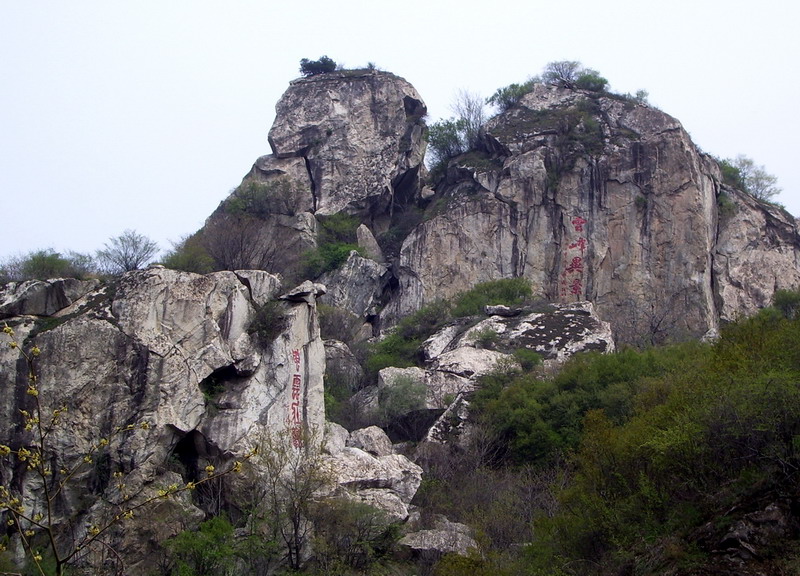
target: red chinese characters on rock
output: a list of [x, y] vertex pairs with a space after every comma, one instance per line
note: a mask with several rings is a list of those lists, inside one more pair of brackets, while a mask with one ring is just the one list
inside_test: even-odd
[[587, 241], [585, 237], [580, 237], [574, 242], [567, 247], [571, 250], [575, 250], [575, 249], [579, 250], [582, 255], [583, 255], [586, 249], [587, 245]]
[[560, 274], [559, 293], [561, 300], [566, 301], [575, 297], [579, 300], [583, 294], [583, 277], [585, 265], [585, 255], [588, 249], [588, 239], [583, 235], [585, 226], [588, 224], [588, 220], [577, 215], [569, 221], [572, 226], [572, 241], [565, 241], [563, 255], [564, 268]]
[[301, 357], [299, 349], [293, 349], [291, 355], [292, 361], [295, 367], [295, 372], [292, 377], [291, 388], [291, 400], [287, 419], [293, 446], [297, 448], [301, 448], [303, 444], [302, 392], [302, 388]]
[[583, 232], [583, 226], [588, 223], [588, 221], [581, 217], [579, 216], [574, 218], [571, 222], [573, 225], [575, 231], [578, 232]]
[[578, 272], [583, 273], [583, 265], [581, 257], [574, 257], [569, 266], [564, 270], [568, 273]]

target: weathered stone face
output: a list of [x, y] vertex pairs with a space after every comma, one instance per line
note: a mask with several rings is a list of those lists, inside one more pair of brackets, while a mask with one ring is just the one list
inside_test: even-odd
[[[655, 343], [667, 338], [697, 336], [717, 328], [719, 317], [750, 314], [770, 300], [774, 287], [800, 286], [797, 263], [800, 245], [795, 222], [779, 210], [754, 201], [737, 201], [738, 216], [719, 219], [720, 173], [714, 160], [698, 151], [678, 121], [655, 109], [606, 96], [539, 85], [516, 107], [488, 122], [482, 146], [483, 161], [475, 161], [475, 154], [453, 160], [426, 217], [404, 241], [400, 254], [395, 295], [385, 309], [385, 318], [397, 318], [439, 298], [449, 298], [483, 281], [519, 276], [530, 279], [536, 294], [552, 302], [592, 301], [601, 317], [614, 319], [614, 330], [624, 341]], [[756, 261], [769, 262], [781, 278], [758, 278]]]
[[[274, 154], [260, 157], [240, 185], [209, 218], [201, 231], [202, 240], [219, 267], [228, 269], [259, 268], [290, 278], [303, 279], [305, 254], [318, 246], [316, 216], [326, 216], [345, 211], [377, 219], [382, 230], [387, 227], [396, 205], [413, 205], [419, 198], [425, 146], [423, 117], [427, 109], [415, 89], [403, 79], [388, 73], [376, 71], [350, 71], [326, 74], [294, 81], [278, 103], [276, 119], [268, 137]], [[363, 225], [358, 233], [358, 242], [371, 259], [383, 263], [383, 255], [369, 227]]]
[[797, 289], [800, 284], [800, 259], [797, 221], [782, 209], [757, 202], [750, 196], [726, 187], [721, 193], [720, 200], [719, 234], [715, 248], [713, 264], [715, 296], [720, 318], [726, 321], [731, 321], [760, 308], [770, 305], [775, 291], [782, 289]]
[[[108, 478], [114, 472], [124, 472], [130, 491], [173, 485], [178, 475], [167, 463], [180, 461], [181, 483], [191, 480], [208, 463], [221, 469], [234, 460], [243, 458], [263, 434], [288, 430], [294, 439], [303, 430], [323, 430], [324, 424], [323, 377], [325, 358], [316, 315], [315, 301], [322, 288], [309, 282], [288, 293], [277, 303], [281, 282], [264, 271], [221, 272], [203, 276], [155, 267], [124, 275], [115, 286], [106, 286], [71, 304], [69, 316], [36, 325], [32, 317], [17, 317], [7, 320], [26, 349], [36, 345], [43, 351], [37, 359], [39, 396], [45, 417], [58, 407], [67, 406], [47, 444], [59, 467], [69, 467], [93, 451], [100, 438], [110, 439], [109, 449], [100, 466], [84, 466], [68, 483], [57, 506], [60, 515], [82, 526], [94, 515], [106, 515], [102, 499], [115, 500], [114, 485]], [[17, 352], [4, 345], [0, 354], [0, 385], [5, 426], [0, 443], [12, 446], [27, 445], [33, 439], [24, 431], [19, 409], [31, 410], [32, 396], [26, 395], [27, 367]], [[38, 494], [35, 476], [20, 469], [1, 467], [0, 482], [7, 486], [23, 485], [30, 496]], [[128, 538], [119, 550], [123, 554], [141, 552], [141, 538]], [[198, 516], [189, 499], [174, 502], [186, 519]], [[114, 432], [133, 423], [133, 430]]]
[[415, 89], [404, 80], [391, 74], [373, 71], [332, 73], [294, 81], [276, 106], [276, 120], [268, 136], [274, 155], [280, 158], [303, 157], [307, 163], [314, 193], [313, 212], [321, 214], [334, 214], [352, 205], [363, 206], [366, 199], [376, 197], [392, 200], [396, 194], [418, 194], [418, 185], [413, 181], [421, 165], [425, 147], [423, 137], [425, 106]]
[[95, 280], [82, 281], [70, 278], [65, 279], [39, 280], [31, 280], [24, 282], [11, 282], [0, 290], [0, 318], [6, 318], [22, 315], [49, 316], [65, 308], [84, 295], [95, 288], [99, 283]]

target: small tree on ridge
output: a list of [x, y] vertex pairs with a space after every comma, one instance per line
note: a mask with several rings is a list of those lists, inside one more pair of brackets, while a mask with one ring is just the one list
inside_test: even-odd
[[97, 251], [97, 259], [103, 268], [113, 274], [120, 274], [124, 272], [139, 269], [149, 262], [159, 251], [157, 243], [133, 230], [127, 229], [119, 236], [113, 237], [105, 244], [103, 249]]

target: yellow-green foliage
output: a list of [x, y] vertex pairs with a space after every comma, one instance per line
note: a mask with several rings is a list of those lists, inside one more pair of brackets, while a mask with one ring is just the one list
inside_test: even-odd
[[[623, 562], [646, 555], [654, 542], [670, 542], [669, 550], [640, 573], [657, 573], [663, 563], [689, 562], [697, 559], [691, 535], [694, 530], [758, 493], [797, 491], [800, 458], [800, 322], [770, 308], [754, 318], [726, 327], [718, 344], [626, 354], [668, 360], [652, 364], [651, 374], [617, 380], [629, 388], [624, 410], [616, 410], [595, 395], [595, 401], [569, 416], [574, 428], [579, 419], [573, 462], [575, 473], [572, 483], [561, 492], [561, 513], [539, 525], [539, 558], [555, 555], [601, 562]], [[594, 364], [600, 358], [584, 362], [584, 368], [599, 375]], [[567, 437], [562, 428], [555, 428], [562, 438]], [[575, 371], [576, 361], [565, 372]], [[685, 355], [676, 363], [678, 353]]]

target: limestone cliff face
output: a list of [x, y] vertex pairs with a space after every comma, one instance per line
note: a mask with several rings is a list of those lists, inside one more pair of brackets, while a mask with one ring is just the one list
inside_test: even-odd
[[426, 114], [426, 107], [414, 88], [403, 79], [387, 73], [367, 70], [339, 72], [295, 80], [277, 104], [276, 120], [269, 133], [269, 141], [276, 158], [305, 158], [312, 181], [313, 211], [322, 215], [336, 213], [354, 205], [363, 205], [370, 198], [378, 197], [390, 203], [395, 195], [416, 194], [413, 177], [420, 168], [424, 153], [422, 117]]
[[[279, 296], [280, 284], [276, 277], [263, 271], [220, 272], [204, 276], [153, 268], [124, 276], [116, 285], [90, 292], [49, 318], [22, 316], [7, 318], [23, 348], [39, 347], [43, 352], [37, 360], [40, 399], [45, 417], [61, 405], [68, 409], [48, 440], [53, 470], [72, 467], [103, 438], [110, 439], [109, 450], [70, 479], [56, 504], [59, 517], [83, 525], [109, 513], [105, 502], [118, 498], [112, 473], [123, 472], [130, 493], [150, 494], [159, 488], [196, 479], [207, 463], [222, 467], [250, 451], [263, 434], [302, 428], [324, 429], [323, 384], [324, 352], [317, 325], [314, 300], [319, 289], [310, 282], [285, 295], [276, 309], [269, 338], [253, 329], [256, 317], [266, 302]], [[25, 432], [20, 410], [32, 411], [32, 398], [26, 395], [27, 366], [4, 341], [0, 363], [0, 418], [5, 422], [0, 443], [16, 448], [31, 443], [31, 432]], [[150, 539], [163, 539], [181, 530], [180, 523], [203, 517], [189, 498], [157, 504], [165, 515], [159, 528], [145, 519], [130, 526], [118, 550], [135, 564]], [[39, 506], [36, 476], [20, 467], [9, 467], [0, 465], [0, 484], [27, 492], [30, 506]], [[131, 432], [114, 432], [133, 424]], [[158, 530], [160, 535], [141, 532]]]
[[713, 257], [714, 294], [718, 312], [722, 320], [734, 320], [770, 304], [775, 291], [779, 289], [797, 289], [800, 285], [800, 256], [797, 221], [784, 210], [757, 201], [750, 196], [734, 189], [723, 187], [720, 193], [719, 230]]
[[359, 215], [374, 228], [386, 229], [396, 206], [413, 205], [419, 198], [425, 148], [424, 134], [426, 107], [416, 90], [405, 80], [392, 74], [373, 70], [336, 72], [293, 81], [276, 106], [277, 117], [268, 135], [273, 153], [258, 159], [241, 185], [208, 220], [202, 232], [216, 259], [231, 268], [261, 268], [293, 277], [300, 275], [302, 254], [317, 246], [317, 216], [323, 217], [342, 212]]
[[[480, 150], [451, 161], [445, 181], [437, 186], [435, 201], [427, 208], [428, 220], [414, 229], [403, 242], [397, 267], [398, 287], [386, 314], [400, 316], [438, 298], [447, 298], [479, 282], [514, 276], [527, 277], [540, 295], [553, 302], [593, 301], [600, 316], [612, 320], [616, 334], [628, 341], [657, 342], [667, 337], [699, 336], [716, 329], [720, 319], [749, 313], [768, 303], [775, 288], [799, 286], [797, 259], [800, 242], [794, 220], [782, 211], [730, 190], [723, 200], [718, 167], [712, 159], [698, 151], [678, 121], [660, 111], [622, 99], [540, 85], [517, 106], [487, 123]], [[733, 204], [732, 214], [719, 219], [720, 203]], [[777, 271], [762, 277], [755, 271], [768, 262]]]
[[[326, 292], [323, 285], [307, 281], [285, 292], [278, 277], [261, 270], [226, 271], [200, 275], [154, 267], [130, 273], [107, 285], [70, 286], [69, 298], [42, 297], [43, 289], [63, 293], [65, 282], [55, 281], [27, 286], [10, 285], [0, 292], [4, 322], [14, 331], [14, 340], [23, 350], [42, 349], [36, 365], [43, 418], [49, 419], [54, 409], [66, 408], [47, 440], [46, 455], [54, 472], [79, 466], [55, 501], [55, 525], [78, 525], [78, 541], [87, 526], [120, 511], [112, 504], [120, 499], [115, 473], [123, 473], [128, 493], [141, 500], [170, 485], [183, 486], [204, 477], [207, 464], [223, 470], [268, 440], [290, 442], [298, 459], [307, 450], [319, 450], [325, 428], [323, 381], [326, 354], [320, 337], [316, 301]], [[402, 521], [408, 514], [407, 507], [421, 480], [421, 470], [401, 455], [375, 459], [359, 449], [328, 442], [329, 460], [338, 463], [326, 491], [374, 503]], [[147, 573], [154, 568], [151, 552], [171, 536], [202, 520], [209, 504], [202, 494], [189, 493], [152, 503], [131, 521], [113, 528], [108, 535], [132, 573]], [[0, 419], [7, 424], [0, 432], [0, 444], [16, 449], [36, 445], [32, 431], [26, 430], [22, 409], [34, 414], [33, 397], [28, 394], [28, 365], [4, 333], [0, 354]], [[254, 488], [267, 482], [270, 468], [255, 455], [248, 466], [246, 479], [233, 475], [219, 487], [216, 506], [240, 507], [251, 501]], [[0, 461], [0, 485], [24, 496], [30, 514], [44, 510], [39, 477], [4, 454]], [[63, 482], [64, 472], [52, 473], [53, 482]], [[107, 448], [97, 449], [100, 438], [109, 441]]]

